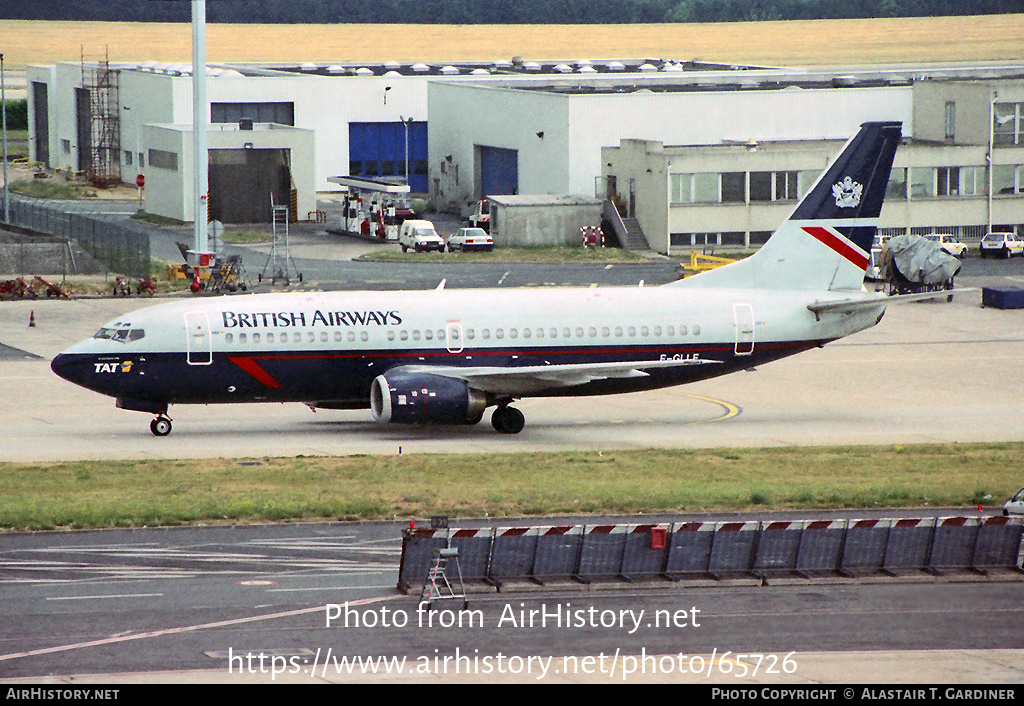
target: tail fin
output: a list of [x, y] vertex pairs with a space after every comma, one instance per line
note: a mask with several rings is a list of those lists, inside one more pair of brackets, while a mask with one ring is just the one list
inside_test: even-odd
[[872, 122], [864, 124], [817, 180], [789, 217], [755, 255], [745, 260], [680, 281], [681, 286], [821, 290], [859, 290], [862, 285], [888, 183], [894, 155], [901, 138], [902, 122]]

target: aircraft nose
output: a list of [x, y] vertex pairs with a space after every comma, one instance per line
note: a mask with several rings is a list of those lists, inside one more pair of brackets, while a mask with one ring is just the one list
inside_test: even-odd
[[89, 362], [85, 357], [66, 353], [59, 353], [51, 362], [51, 370], [60, 377], [70, 382], [80, 385], [85, 386], [87, 378], [86, 373]]

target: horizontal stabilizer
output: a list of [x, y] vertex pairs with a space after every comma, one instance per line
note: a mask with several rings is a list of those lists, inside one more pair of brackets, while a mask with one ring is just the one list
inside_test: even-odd
[[958, 293], [976, 291], [971, 288], [951, 290], [941, 290], [910, 294], [889, 296], [881, 295], [867, 299], [850, 299], [834, 301], [816, 302], [807, 305], [807, 309], [817, 315], [824, 313], [852, 313], [856, 311], [896, 303], [925, 300], [942, 297], [951, 296], [954, 292]]

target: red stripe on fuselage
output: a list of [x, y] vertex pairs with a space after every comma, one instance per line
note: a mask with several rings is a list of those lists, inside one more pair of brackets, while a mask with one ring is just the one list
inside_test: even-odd
[[802, 227], [802, 229], [807, 233], [862, 270], [866, 270], [869, 260], [859, 249], [856, 249], [845, 242], [834, 233], [826, 228], [818, 226]]
[[233, 363], [265, 385], [270, 388], [280, 388], [283, 386], [268, 373], [251, 357], [228, 357], [227, 359]]

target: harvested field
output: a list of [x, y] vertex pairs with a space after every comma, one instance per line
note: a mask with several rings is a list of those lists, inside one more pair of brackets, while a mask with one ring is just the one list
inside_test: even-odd
[[[1024, 14], [956, 17], [698, 24], [622, 25], [545, 25], [475, 26], [427, 25], [207, 25], [207, 55], [210, 62], [477, 60], [521, 57], [536, 59], [651, 57], [772, 65], [870, 64], [924, 62], [970, 62], [1024, 59]], [[87, 60], [188, 62], [191, 58], [191, 34], [188, 24], [146, 23], [56, 22], [0, 20], [6, 63], [13, 70], [28, 65]]]

